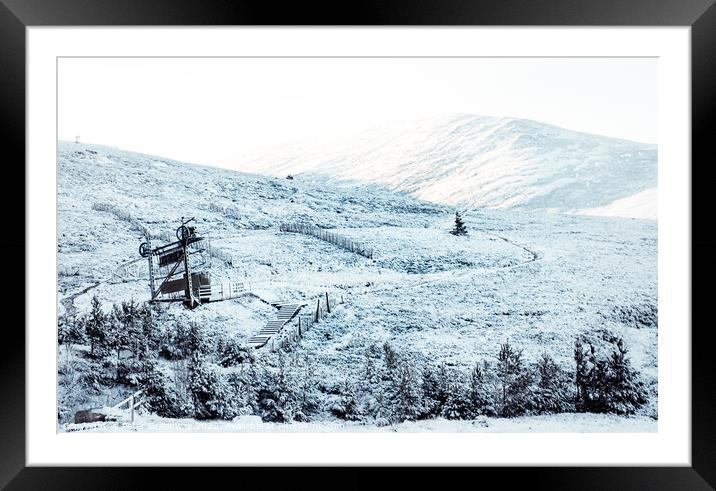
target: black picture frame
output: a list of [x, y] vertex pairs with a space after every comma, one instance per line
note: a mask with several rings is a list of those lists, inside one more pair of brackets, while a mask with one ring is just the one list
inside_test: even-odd
[[[692, 264], [699, 267], [692, 270], [692, 324], [691, 328], [692, 344], [692, 467], [574, 467], [505, 469], [501, 468], [479, 468], [481, 474], [508, 474], [512, 485], [516, 479], [525, 479], [531, 489], [713, 489], [716, 484], [716, 435], [713, 412], [716, 377], [713, 367], [707, 301], [710, 295], [709, 282], [716, 271], [713, 260], [716, 245], [705, 219], [710, 215], [711, 201], [706, 193], [713, 161], [711, 151], [716, 103], [716, 8], [713, 0], [501, 0], [367, 1], [342, 5], [338, 2], [288, 2], [279, 6], [268, 1], [248, 0], [225, 1], [211, 0], [0, 0], [0, 94], [3, 110], [4, 178], [16, 172], [16, 181], [24, 180], [25, 134], [25, 28], [31, 26], [232, 25], [460, 25], [647, 26], [691, 26], [692, 111]], [[135, 468], [93, 468], [25, 467], [25, 341], [19, 328], [6, 324], [0, 355], [0, 392], [3, 402], [0, 414], [0, 485], [12, 489], [106, 489], [142, 487]], [[337, 487], [334, 476], [306, 481], [300, 468], [290, 478], [293, 487], [366, 488], [375, 485], [369, 469], [348, 470]], [[32, 262], [25, 252], [24, 222], [16, 211], [8, 220], [14, 219], [12, 238], [0, 246], [7, 257], [19, 255]], [[186, 469], [157, 469], [165, 488], [187, 481]], [[423, 472], [416, 469], [402, 477], [401, 489], [426, 480]], [[242, 471], [245, 485], [265, 471]], [[211, 481], [220, 482], [230, 470], [212, 470]], [[19, 261], [10, 262], [11, 275], [22, 278]], [[20, 199], [13, 197], [15, 211]]]

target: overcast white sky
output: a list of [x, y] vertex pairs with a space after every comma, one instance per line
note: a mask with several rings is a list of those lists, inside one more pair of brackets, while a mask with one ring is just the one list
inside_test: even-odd
[[575, 130], [645, 142], [657, 143], [657, 59], [568, 58], [352, 59], [341, 58], [305, 59], [268, 58], [254, 59], [221, 58], [137, 59], [63, 58], [59, 62], [58, 87], [59, 139], [98, 143], [189, 162], [237, 168], [237, 158], [245, 149], [290, 141], [329, 138], [396, 121], [458, 113], [529, 118]]

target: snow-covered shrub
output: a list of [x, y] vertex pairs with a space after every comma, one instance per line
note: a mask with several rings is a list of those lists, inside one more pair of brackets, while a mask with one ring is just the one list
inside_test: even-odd
[[248, 362], [254, 362], [254, 354], [252, 349], [242, 344], [241, 339], [233, 338], [228, 338], [228, 342], [224, 342], [219, 350], [219, 363], [224, 367], [229, 367]]
[[288, 376], [289, 382], [295, 389], [295, 393], [297, 402], [296, 409], [294, 413], [294, 420], [299, 421], [306, 421], [310, 420], [311, 416], [318, 411], [319, 401], [315, 368], [308, 354], [304, 354], [299, 356], [293, 356], [288, 367]]
[[85, 317], [83, 321], [87, 338], [90, 343], [90, 355], [100, 357], [102, 354], [99, 349], [103, 344], [105, 340], [105, 325], [107, 320], [107, 316], [102, 309], [100, 301], [96, 294], [92, 297], [91, 304], [91, 310]]
[[442, 408], [441, 415], [447, 419], [471, 419], [475, 416], [473, 405], [470, 396], [469, 388], [459, 373], [453, 373], [451, 382], [448, 383], [445, 403]]
[[611, 318], [626, 325], [638, 328], [658, 328], [658, 308], [656, 304], [652, 303], [642, 303], [644, 304], [625, 305], [621, 305], [614, 307], [611, 313]]
[[429, 365], [423, 366], [422, 374], [421, 387], [423, 403], [423, 418], [434, 417], [442, 413], [445, 404], [447, 400], [448, 388], [448, 378], [447, 369], [443, 363], [436, 369]]
[[176, 323], [168, 324], [164, 324], [159, 344], [159, 355], [163, 358], [169, 360], [180, 360], [184, 359], [190, 355], [189, 336], [190, 326], [178, 320]]
[[339, 400], [333, 403], [330, 408], [331, 414], [340, 419], [352, 421], [356, 421], [361, 420], [363, 416], [359, 407], [359, 401], [355, 385], [347, 379], [341, 384], [341, 392]]
[[286, 355], [279, 350], [272, 360], [262, 359], [269, 362], [258, 371], [257, 390], [257, 411], [264, 421], [280, 422], [301, 421], [307, 421], [318, 408], [317, 383], [312, 365], [307, 356], [294, 356], [287, 359]]
[[497, 357], [496, 371], [497, 375], [497, 407], [499, 415], [505, 417], [513, 417], [529, 413], [531, 406], [531, 375], [526, 368], [522, 359], [522, 350], [518, 351], [506, 341], [501, 347]]
[[632, 414], [649, 400], [645, 385], [640, 379], [637, 371], [632, 368], [629, 359], [625, 357], [628, 351], [624, 344], [623, 340], [619, 339], [607, 362], [607, 381], [608, 393], [607, 406], [608, 412], [619, 414]]
[[233, 419], [237, 414], [234, 402], [233, 388], [228, 382], [218, 365], [211, 363], [200, 365], [192, 365], [190, 388], [195, 419]]
[[541, 357], [534, 367], [536, 381], [536, 386], [533, 393], [533, 399], [532, 404], [534, 412], [538, 414], [544, 414], [569, 412], [574, 410], [574, 396], [571, 378], [569, 374], [556, 364], [552, 357], [545, 353]]
[[86, 340], [85, 329], [80, 319], [77, 316], [64, 314], [58, 317], [58, 343], [61, 345], [65, 344], [69, 345], [76, 344], [83, 344]]
[[276, 370], [268, 368], [263, 368], [259, 373], [257, 398], [258, 404], [259, 414], [264, 421], [273, 422], [290, 422], [293, 418], [294, 411], [296, 407], [295, 395], [291, 387], [287, 384], [284, 371], [280, 368]]
[[383, 355], [387, 372], [390, 373], [396, 369], [398, 365], [398, 356], [396, 352], [392, 347], [388, 341], [386, 341], [383, 346]]
[[393, 417], [396, 421], [401, 422], [407, 420], [415, 420], [422, 412], [422, 406], [420, 384], [418, 373], [412, 365], [405, 360], [401, 360], [396, 368], [391, 372], [392, 376], [392, 380], [390, 395], [392, 399], [393, 409]]
[[176, 418], [190, 416], [192, 415], [185, 412], [186, 406], [181, 396], [178, 392], [170, 377], [162, 371], [156, 362], [146, 362], [143, 370], [140, 385], [144, 391], [143, 395], [145, 402], [145, 408], [158, 416], [170, 418]]
[[231, 419], [237, 415], [233, 412], [232, 399], [232, 388], [223, 375], [221, 368], [209, 360], [211, 349], [210, 342], [196, 323], [192, 323], [189, 332], [189, 343], [191, 350], [191, 357], [188, 366], [189, 377], [188, 386], [191, 404], [191, 413], [195, 419]]
[[470, 374], [468, 393], [471, 405], [473, 416], [482, 415], [495, 416], [494, 399], [494, 393], [491, 389], [490, 383], [488, 379], [489, 366], [486, 361], [481, 368], [479, 363], [475, 365]]
[[66, 422], [71, 420], [75, 412], [80, 409], [86, 409], [87, 404], [91, 402], [95, 396], [100, 394], [106, 380], [106, 374], [103, 366], [94, 359], [78, 356], [58, 357], [58, 417], [60, 422]]
[[576, 383], [577, 387], [576, 408], [581, 411], [602, 413], [606, 412], [620, 414], [633, 414], [642, 406], [648, 402], [648, 394], [645, 385], [640, 379], [639, 372], [632, 368], [629, 359], [625, 357], [628, 351], [622, 339], [618, 339], [613, 345], [613, 350], [608, 358], [599, 357], [593, 343], [578, 339], [575, 343]]

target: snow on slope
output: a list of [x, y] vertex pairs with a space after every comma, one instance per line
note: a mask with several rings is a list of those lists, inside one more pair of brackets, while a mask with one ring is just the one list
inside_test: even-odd
[[[462, 207], [547, 209], [566, 212], [597, 209], [597, 214], [608, 215], [614, 210], [619, 217], [619, 206], [607, 207], [614, 202], [657, 186], [657, 146], [577, 132], [530, 120], [469, 115], [460, 114], [408, 122], [371, 130], [357, 136], [326, 142], [306, 142], [259, 149], [237, 157], [236, 166], [241, 170], [278, 176], [301, 173], [321, 174], [332, 179], [377, 183], [428, 201]], [[646, 200], [656, 196], [651, 194], [644, 195], [645, 205], [633, 208], [638, 217], [651, 218], [648, 212], [654, 207]]]
[[[650, 221], [509, 210], [480, 210], [465, 214], [469, 237], [456, 237], [448, 233], [453, 217], [450, 207], [425, 202], [375, 186], [333, 186], [324, 178], [307, 175], [288, 180], [193, 165], [101, 146], [60, 142], [58, 160], [58, 295], [61, 302], [86, 312], [95, 293], [107, 308], [115, 302], [147, 299], [147, 285], [145, 277], [115, 283], [108, 280], [115, 266], [138, 257], [139, 233], [116, 215], [93, 208], [94, 203], [110, 203], [127, 212], [154, 231], [173, 231], [180, 216], [195, 216], [200, 232], [210, 234], [213, 244], [236, 258], [235, 265], [212, 262], [212, 280], [245, 281], [251, 289], [258, 285], [273, 297], [293, 301], [313, 301], [325, 292], [346, 298], [346, 304], [305, 334], [298, 349], [310, 354], [324, 390], [325, 407], [329, 407], [346, 376], [359, 370], [367, 348], [387, 341], [421, 359], [469, 370], [475, 363], [493, 359], [505, 339], [524, 349], [525, 359], [533, 362], [545, 351], [566, 367], [571, 366], [575, 336], [587, 336], [596, 342], [622, 336], [631, 350], [629, 355], [654, 395], [644, 414], [656, 414], [658, 326], [637, 322], [639, 312], [657, 307], [657, 224]], [[177, 319], [227, 333], [240, 341], [250, 338], [273, 314], [270, 308], [251, 296], [231, 301], [206, 304], [193, 311], [172, 304], [167, 311]], [[369, 260], [310, 237], [278, 232], [277, 225], [284, 221], [319, 224], [376, 249], [375, 259]], [[331, 422], [330, 412], [316, 417]]]
[[611, 216], [631, 218], [643, 218], [656, 220], [658, 216], [657, 197], [657, 188], [651, 188], [624, 198], [618, 199], [611, 203], [605, 206], [591, 209], [577, 210], [578, 214], [601, 216]]

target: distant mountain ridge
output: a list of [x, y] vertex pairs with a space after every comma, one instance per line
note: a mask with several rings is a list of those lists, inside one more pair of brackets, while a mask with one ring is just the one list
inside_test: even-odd
[[636, 142], [578, 132], [531, 120], [458, 114], [444, 117], [436, 117], [369, 130], [357, 135], [328, 142], [296, 143], [261, 149], [241, 155], [236, 161], [236, 168], [244, 171], [279, 176], [303, 173], [320, 175], [336, 181], [345, 180], [384, 185], [394, 190], [408, 193], [421, 199], [462, 208], [513, 208], [656, 219], [657, 145]]

